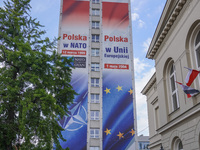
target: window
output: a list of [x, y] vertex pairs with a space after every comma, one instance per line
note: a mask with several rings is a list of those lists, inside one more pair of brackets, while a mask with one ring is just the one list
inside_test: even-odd
[[92, 3], [99, 3], [101, 1], [97, 0], [92, 0]]
[[99, 16], [100, 14], [100, 10], [98, 9], [92, 9], [92, 15], [95, 16]]
[[91, 86], [94, 87], [99, 87], [99, 78], [91, 78]]
[[90, 150], [99, 150], [99, 147], [90, 147]]
[[174, 140], [173, 145], [173, 150], [183, 150], [183, 145], [181, 139], [180, 140], [177, 136]]
[[200, 147], [200, 132], [199, 134], [199, 149]]
[[169, 77], [170, 79], [170, 85], [171, 93], [172, 107], [173, 111], [174, 111], [179, 108], [178, 99], [177, 89], [175, 81], [176, 81], [175, 76], [175, 71], [174, 64], [172, 64], [170, 69], [170, 73]]
[[148, 149], [149, 143], [149, 142], [138, 142], [139, 144], [139, 150], [150, 150]]
[[167, 97], [167, 99], [165, 99], [168, 104], [166, 107], [168, 110], [170, 116], [172, 112], [173, 112], [179, 108], [178, 91], [177, 86], [178, 86], [176, 82], [178, 80], [180, 79], [177, 79], [176, 81], [176, 75], [174, 62], [172, 58], [170, 56], [166, 61], [166, 62], [163, 68], [164, 88], [165, 89], [163, 89]]
[[91, 94], [91, 103], [99, 103], [99, 94]]
[[92, 35], [92, 42], [99, 42], [99, 35]]
[[178, 150], [183, 150], [183, 146], [181, 140], [178, 145]]
[[160, 123], [159, 114], [159, 107], [156, 107], [155, 110], [155, 126], [157, 130], [160, 126], [159, 123]]
[[194, 48], [196, 52], [197, 61], [197, 65], [199, 69], [200, 67], [200, 31], [199, 31], [196, 38], [195, 43], [195, 47]]
[[100, 71], [99, 68], [99, 63], [92, 63], [91, 66], [91, 71]]
[[91, 111], [90, 115], [90, 119], [93, 120], [99, 120], [99, 111]]
[[92, 28], [95, 29], [99, 29], [100, 25], [101, 24], [97, 21], [92, 21]]
[[99, 56], [99, 49], [92, 49], [92, 56]]
[[99, 129], [90, 129], [90, 138], [99, 138]]

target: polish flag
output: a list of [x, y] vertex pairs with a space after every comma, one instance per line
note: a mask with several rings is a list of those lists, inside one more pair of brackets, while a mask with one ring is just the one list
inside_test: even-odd
[[185, 81], [187, 86], [190, 86], [194, 80], [200, 72], [200, 71], [199, 71], [185, 67], [183, 68], [185, 68], [189, 70], [189, 71], [186, 77]]
[[200, 93], [200, 91], [192, 88], [188, 86], [184, 85], [181, 83], [176, 81], [176, 83], [177, 83], [181, 86], [183, 90], [187, 95], [188, 99], [189, 98], [199, 93]]

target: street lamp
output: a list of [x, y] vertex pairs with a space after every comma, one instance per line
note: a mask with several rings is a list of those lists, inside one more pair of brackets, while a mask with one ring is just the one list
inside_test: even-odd
[[162, 145], [162, 143], [160, 149], [160, 150], [164, 150], [164, 149]]

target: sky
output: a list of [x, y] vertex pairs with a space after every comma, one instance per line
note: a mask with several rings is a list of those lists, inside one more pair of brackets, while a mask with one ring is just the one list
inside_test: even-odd
[[[132, 27], [133, 42], [134, 58], [135, 80], [136, 107], [137, 115], [137, 127], [138, 135], [142, 134], [146, 136], [150, 135], [149, 134], [148, 127], [148, 120], [147, 107], [146, 96], [142, 95], [141, 92], [144, 87], [147, 83], [155, 71], [154, 64], [154, 60], [150, 60], [146, 58], [146, 54], [152, 38], [158, 23], [164, 7], [166, 0], [131, 0]], [[31, 16], [35, 18], [43, 25], [44, 25], [43, 29], [47, 31], [46, 36], [51, 38], [58, 37], [58, 33], [60, 5], [60, 0], [32, 0], [31, 3], [32, 8], [31, 11]], [[4, 5], [2, 0], [0, 0], [0, 7]]]

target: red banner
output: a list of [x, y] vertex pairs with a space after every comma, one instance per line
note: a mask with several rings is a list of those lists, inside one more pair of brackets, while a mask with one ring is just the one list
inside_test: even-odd
[[86, 51], [80, 50], [62, 50], [62, 54], [65, 55], [86, 55]]
[[123, 69], [128, 70], [129, 69], [129, 65], [127, 64], [104, 64], [104, 68], [107, 69]]

